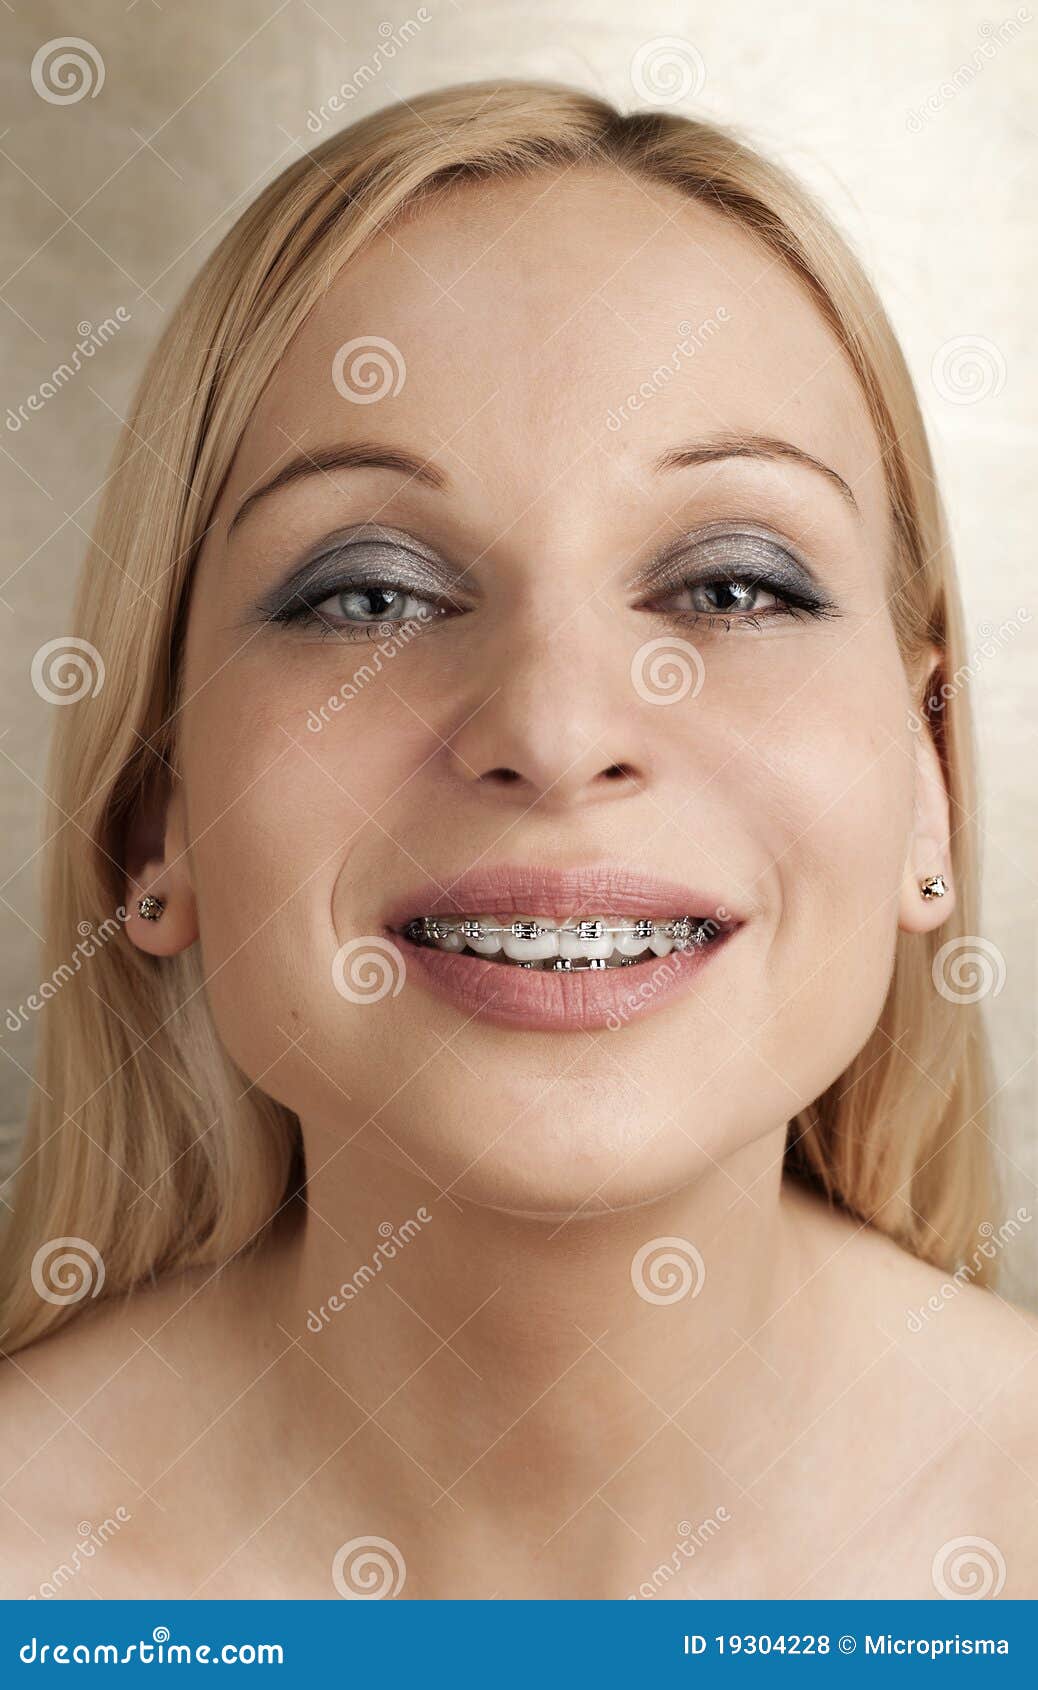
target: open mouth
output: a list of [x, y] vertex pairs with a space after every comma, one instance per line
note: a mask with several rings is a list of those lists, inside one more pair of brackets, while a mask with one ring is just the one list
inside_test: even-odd
[[448, 873], [401, 892], [384, 913], [385, 932], [402, 949], [408, 980], [453, 1005], [467, 1019], [536, 1032], [584, 1032], [637, 1024], [700, 985], [753, 913], [744, 901], [737, 904], [724, 888], [664, 879], [626, 864], [601, 860], [582, 866], [485, 863], [457, 876]]
[[399, 931], [410, 943], [450, 954], [466, 955], [506, 967], [554, 973], [629, 968], [656, 962], [674, 952], [702, 951], [727, 935], [733, 924], [711, 916], [684, 915], [659, 918], [605, 916], [559, 921], [539, 916], [415, 916], [404, 922]]

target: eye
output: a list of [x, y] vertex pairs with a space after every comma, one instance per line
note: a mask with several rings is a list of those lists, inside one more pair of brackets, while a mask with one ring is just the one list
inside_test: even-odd
[[380, 584], [351, 584], [310, 607], [314, 616], [326, 622], [343, 622], [361, 625], [382, 625], [414, 620], [430, 620], [443, 612], [437, 605], [397, 584], [387, 582]]
[[321, 552], [299, 567], [257, 607], [262, 617], [269, 622], [313, 631], [320, 635], [350, 639], [374, 638], [398, 628], [416, 634], [422, 626], [456, 614], [462, 609], [450, 591], [450, 578], [442, 566], [403, 537], [365, 527], [325, 541]]
[[699, 614], [719, 616], [772, 613], [786, 604], [778, 591], [770, 591], [765, 584], [734, 577], [705, 582], [690, 583], [674, 594], [666, 608], [681, 614]]
[[647, 584], [650, 592], [639, 607], [688, 623], [719, 627], [727, 633], [738, 627], [759, 628], [779, 618], [825, 617], [838, 614], [835, 606], [821, 590], [811, 571], [775, 538], [751, 527], [736, 532], [719, 525], [696, 536], [687, 536], [650, 570]]

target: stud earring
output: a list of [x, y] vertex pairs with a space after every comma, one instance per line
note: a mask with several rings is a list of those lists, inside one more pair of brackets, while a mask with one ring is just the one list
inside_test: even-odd
[[947, 883], [941, 874], [925, 877], [920, 883], [920, 892], [924, 899], [942, 898], [947, 892]]
[[138, 901], [138, 913], [144, 920], [155, 921], [160, 919], [165, 907], [164, 901], [150, 895], [146, 895]]

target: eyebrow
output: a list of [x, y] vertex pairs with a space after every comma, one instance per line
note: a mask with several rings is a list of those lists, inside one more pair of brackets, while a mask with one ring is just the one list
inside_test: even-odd
[[[261, 500], [304, 478], [350, 469], [377, 468], [392, 470], [436, 491], [446, 491], [450, 484], [447, 475], [428, 460], [410, 452], [375, 442], [333, 445], [297, 455], [243, 500], [229, 525], [228, 535], [240, 524]], [[734, 458], [795, 461], [825, 476], [837, 488], [846, 502], [857, 512], [857, 502], [849, 484], [834, 469], [792, 443], [777, 438], [754, 435], [722, 435], [709, 440], [670, 449], [654, 460], [653, 468], [658, 472], [703, 465]]]
[[261, 500], [295, 482], [307, 477], [345, 469], [382, 468], [396, 472], [438, 491], [445, 491], [449, 484], [448, 477], [431, 463], [403, 450], [371, 442], [346, 445], [340, 444], [302, 453], [291, 459], [269, 480], [245, 498], [229, 524], [228, 535], [236, 528]]
[[722, 435], [710, 440], [668, 450], [656, 460], [653, 467], [659, 472], [711, 463], [733, 458], [744, 458], [793, 461], [804, 465], [826, 477], [838, 490], [845, 501], [858, 513], [859, 509], [851, 486], [832, 468], [792, 443], [778, 438], [754, 435]]

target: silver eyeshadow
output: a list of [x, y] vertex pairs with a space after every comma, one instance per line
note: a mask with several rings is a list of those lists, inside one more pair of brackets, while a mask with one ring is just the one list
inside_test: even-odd
[[323, 538], [285, 580], [260, 600], [258, 609], [265, 618], [279, 619], [296, 603], [316, 604], [350, 586], [399, 586], [416, 595], [449, 601], [454, 608], [462, 608], [457, 599], [458, 575], [439, 563], [431, 552], [426, 553], [412, 536], [366, 523]]
[[[289, 622], [328, 598], [351, 587], [392, 587], [441, 602], [457, 612], [473, 606], [479, 594], [476, 585], [465, 583], [473, 565], [460, 570], [445, 565], [410, 534], [367, 522], [322, 538], [287, 578], [259, 600], [257, 611], [264, 620]], [[759, 583], [764, 589], [781, 589], [795, 606], [832, 613], [835, 607], [811, 569], [785, 541], [761, 526], [729, 518], [676, 536], [630, 583], [629, 592], [641, 599], [724, 580]]]
[[721, 521], [680, 535], [641, 573], [634, 585], [643, 592], [658, 592], [730, 577], [752, 579], [786, 589], [794, 600], [806, 600], [834, 608], [815, 574], [789, 544], [768, 530], [746, 522]]

